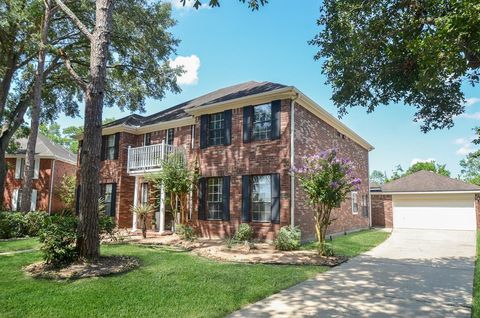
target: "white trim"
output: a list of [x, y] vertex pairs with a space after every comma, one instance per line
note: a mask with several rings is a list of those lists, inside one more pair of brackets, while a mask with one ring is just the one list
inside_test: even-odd
[[463, 190], [461, 191], [430, 191], [416, 192], [410, 191], [412, 192], [374, 192], [370, 191], [371, 195], [398, 195], [425, 194], [469, 194], [480, 193], [480, 190], [471, 190], [467, 191]]
[[[290, 108], [290, 163], [290, 167], [293, 169], [295, 165], [295, 102], [298, 96], [293, 98], [292, 97]], [[295, 176], [293, 170], [290, 175], [290, 194], [291, 198], [290, 201], [290, 219], [292, 228], [295, 224], [295, 218], [294, 220], [295, 212]]]
[[16, 158], [15, 171], [15, 179], [20, 179], [23, 177], [19, 174], [21, 174], [21, 164], [22, 160], [21, 159], [23, 158], [18, 157]]
[[41, 159], [40, 158], [36, 158], [35, 160], [34, 158], [34, 172], [33, 179], [38, 179], [39, 177], [39, 173], [40, 163]]
[[191, 149], [194, 149], [195, 143], [195, 127], [196, 127], [194, 123], [192, 126], [191, 124]]
[[[369, 191], [370, 187], [370, 178], [368, 174], [368, 204], [369, 222], [369, 226], [371, 229], [373, 225], [372, 220], [372, 213], [371, 209], [372, 205], [371, 195], [371, 191]], [[369, 158], [369, 154], [367, 154], [367, 167], [368, 167], [367, 171], [369, 171], [370, 165]]]
[[[77, 166], [77, 162], [73, 160], [69, 160], [62, 157], [60, 157], [56, 155], [35, 155], [34, 159], [36, 160], [39, 159], [48, 159], [60, 161], [70, 164]], [[6, 153], [5, 158], [13, 159], [20, 158], [25, 158], [25, 154], [7, 154]]]
[[55, 171], [55, 160], [53, 160], [52, 163], [52, 171], [50, 180], [51, 180], [50, 184], [49, 197], [48, 210], [49, 216], [51, 213], [52, 199], [53, 195], [53, 191]]
[[[356, 215], [359, 214], [359, 210], [358, 197], [358, 192], [356, 191], [351, 191], [351, 202], [352, 214]], [[354, 211], [354, 200], [357, 204], [357, 209], [358, 210]], [[355, 197], [355, 201], [354, 198], [354, 196]]]
[[[139, 175], [135, 176], [134, 193], [133, 204], [134, 208], [138, 206], [138, 193]], [[136, 213], [132, 213], [132, 230], [134, 233], [137, 229], [137, 215]]]
[[30, 211], [36, 211], [37, 205], [37, 195], [38, 191], [36, 189], [32, 189], [31, 198], [31, 202]]
[[20, 189], [16, 188], [14, 189], [13, 189], [11, 201], [11, 210], [13, 211], [17, 211], [18, 198], [19, 190]]

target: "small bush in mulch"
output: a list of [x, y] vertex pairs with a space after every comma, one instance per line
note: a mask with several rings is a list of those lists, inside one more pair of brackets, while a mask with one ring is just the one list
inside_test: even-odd
[[57, 266], [43, 262], [35, 263], [25, 267], [24, 269], [28, 275], [37, 278], [42, 278], [60, 280], [79, 279], [84, 278], [105, 276], [110, 275], [124, 273], [138, 267], [140, 263], [138, 259], [130, 256], [111, 256], [107, 257], [101, 257], [96, 263], [78, 262], [63, 266]]

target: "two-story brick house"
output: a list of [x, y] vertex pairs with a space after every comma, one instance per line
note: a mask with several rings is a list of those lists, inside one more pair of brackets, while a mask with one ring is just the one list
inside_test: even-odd
[[[360, 188], [334, 212], [335, 221], [329, 228], [330, 234], [370, 227], [368, 172], [368, 152], [374, 148], [354, 132], [294, 87], [268, 82], [255, 82], [251, 81], [218, 90], [146, 117], [134, 114], [105, 125], [103, 131], [101, 178], [102, 193], [108, 206], [108, 213], [116, 218], [117, 224], [122, 228], [136, 228], [136, 218], [130, 211], [132, 205], [149, 201], [149, 184], [144, 182], [145, 174], [160, 168], [158, 157], [174, 151], [183, 154], [189, 162], [198, 160], [201, 174], [197, 193], [193, 195], [192, 221], [202, 235], [212, 237], [233, 235], [240, 222], [247, 222], [251, 224], [260, 238], [273, 239], [281, 226], [292, 224], [301, 226], [303, 240], [314, 239], [314, 233], [312, 213], [305, 196], [291, 172], [292, 166], [300, 165], [303, 156], [336, 147], [341, 156], [350, 158], [355, 164], [355, 173], [362, 181]], [[161, 204], [156, 216], [158, 230], [162, 231], [170, 224], [165, 215], [165, 205]]]
[[[64, 205], [60, 196], [58, 187], [61, 183], [62, 179], [64, 175], [75, 175], [76, 171], [76, 164], [77, 160], [76, 155], [63, 147], [56, 144], [40, 133], [37, 139], [35, 155], [33, 185], [31, 199], [31, 211], [41, 210], [49, 213], [62, 211]], [[20, 206], [22, 191], [22, 180], [24, 172], [27, 143], [27, 138], [22, 138], [17, 141], [17, 149], [13, 152], [6, 154], [7, 168], [7, 174], [5, 183], [4, 198], [5, 208], [14, 211]]]

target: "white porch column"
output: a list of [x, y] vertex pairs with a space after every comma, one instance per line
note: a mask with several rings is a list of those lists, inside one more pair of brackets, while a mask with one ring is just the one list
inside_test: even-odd
[[[137, 207], [138, 203], [138, 190], [139, 180], [139, 176], [135, 176], [134, 195], [133, 202], [133, 206], [136, 207]], [[136, 231], [137, 229], [137, 217], [136, 213], [133, 213], [132, 227], [132, 231]]]
[[159, 233], [163, 233], [165, 230], [165, 189], [162, 183], [160, 194], [160, 208], [159, 226]]

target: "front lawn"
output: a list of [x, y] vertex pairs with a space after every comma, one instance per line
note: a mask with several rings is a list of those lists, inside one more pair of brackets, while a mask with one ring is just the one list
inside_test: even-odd
[[472, 317], [476, 318], [480, 318], [480, 267], [479, 263], [480, 249], [480, 232], [478, 232], [477, 235], [477, 256], [474, 277], [473, 296], [472, 313]]
[[[378, 230], [365, 230], [356, 232], [341, 236], [336, 237], [331, 241], [326, 241], [332, 244], [335, 255], [341, 255], [351, 257], [353, 257], [370, 250], [378, 245], [384, 241], [389, 237], [390, 233], [384, 231]], [[313, 242], [307, 244], [302, 247], [305, 249], [316, 249], [317, 243]]]
[[0, 253], [16, 251], [22, 250], [37, 249], [39, 248], [40, 244], [37, 238], [24, 238], [26, 239], [4, 240], [0, 241]]
[[143, 265], [137, 270], [121, 275], [65, 282], [61, 281], [39, 280], [26, 276], [21, 269], [24, 266], [40, 260], [41, 254], [36, 252], [4, 256], [0, 256], [0, 300], [1, 316], [8, 317], [221, 317], [248, 304], [314, 276], [318, 273], [327, 270], [323, 267], [304, 266], [247, 265], [215, 262], [197, 257], [185, 252], [170, 251], [164, 248], [153, 248], [122, 244], [101, 247], [103, 254], [137, 256]]

